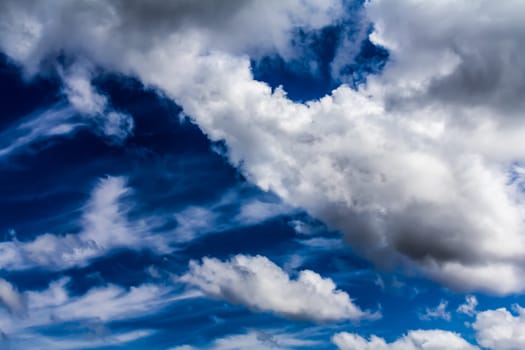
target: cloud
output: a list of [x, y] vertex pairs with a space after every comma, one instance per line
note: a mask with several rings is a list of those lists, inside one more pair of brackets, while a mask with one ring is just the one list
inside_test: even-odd
[[201, 263], [191, 260], [188, 272], [179, 279], [183, 282], [199, 287], [203, 292], [213, 297], [223, 299], [231, 303], [244, 305], [257, 311], [269, 311], [290, 319], [319, 321], [356, 320], [378, 318], [379, 314], [371, 314], [362, 310], [354, 304], [352, 300], [346, 292], [336, 289], [334, 282], [328, 278], [323, 278], [318, 274], [309, 270], [304, 270], [299, 273], [298, 277], [294, 280], [278, 266], [263, 256], [250, 256], [238, 255], [225, 262], [211, 258], [203, 258]]
[[368, 340], [356, 334], [352, 334], [344, 332], [333, 335], [332, 342], [341, 350], [475, 350], [480, 348], [470, 344], [462, 338], [459, 334], [441, 330], [416, 330], [409, 331], [406, 335], [391, 343], [387, 343], [383, 338], [373, 336]]
[[[340, 1], [247, 2], [241, 7], [229, 1], [210, 7], [183, 1], [168, 5], [157, 1], [126, 6], [119, 2], [57, 2], [52, 6], [22, 1], [2, 2], [0, 46], [8, 56], [24, 65], [29, 72], [38, 70], [39, 64], [64, 52], [120, 73], [132, 75], [176, 101], [213, 141], [225, 140], [230, 161], [260, 188], [273, 191], [292, 207], [302, 207], [332, 228], [344, 232], [347, 241], [361, 254], [380, 266], [412, 269], [457, 290], [478, 290], [503, 295], [525, 290], [523, 263], [525, 257], [523, 173], [525, 124], [522, 115], [524, 83], [518, 72], [523, 71], [525, 25], [518, 14], [522, 4], [514, 2], [499, 4], [486, 0], [456, 4], [454, 15], [449, 15], [450, 1], [429, 1], [424, 6], [415, 0], [366, 2], [363, 15], [375, 26], [369, 39], [388, 50], [391, 58], [380, 75], [372, 76], [355, 91], [344, 84], [316, 102], [294, 103], [283, 91], [254, 80], [250, 68], [250, 58], [265, 53], [278, 53], [286, 58], [298, 53], [291, 40], [295, 29], [314, 30], [339, 21], [343, 13]], [[217, 12], [217, 19], [208, 22], [209, 14]], [[169, 15], [178, 12], [171, 22]]]
[[476, 333], [476, 339], [480, 345], [486, 348], [496, 350], [513, 350], [525, 348], [525, 309], [517, 305], [515, 307], [516, 315], [514, 315], [505, 308], [480, 312], [477, 314], [476, 319], [472, 326]]
[[197, 347], [186, 345], [178, 346], [169, 350], [195, 350], [199, 349], [222, 350], [248, 349], [259, 350], [289, 349], [306, 348], [312, 348], [319, 344], [315, 341], [303, 340], [298, 339], [293, 335], [275, 331], [261, 331], [253, 330], [243, 334], [229, 335], [215, 340], [211, 343], [203, 347]]
[[450, 322], [451, 316], [450, 312], [447, 312], [446, 309], [448, 305], [447, 301], [442, 300], [437, 307], [433, 308], [426, 308], [424, 312], [418, 316], [423, 320], [442, 319]]
[[127, 186], [125, 177], [107, 177], [100, 180], [93, 190], [89, 200], [85, 207], [80, 222], [81, 228], [80, 232], [57, 235], [46, 233], [37, 236], [34, 240], [22, 242], [16, 240], [0, 242], [0, 267], [5, 269], [16, 270], [32, 268], [44, 268], [54, 270], [61, 270], [76, 266], [83, 266], [92, 259], [104, 255], [113, 250], [119, 248], [138, 249], [147, 248], [160, 252], [168, 251], [167, 244], [162, 237], [150, 235], [147, 228], [141, 220], [130, 222], [127, 215], [133, 204], [129, 199], [132, 190]]
[[37, 71], [42, 60], [51, 55], [57, 57], [63, 48], [68, 52], [80, 53], [89, 58], [100, 59], [118, 68], [118, 61], [132, 47], [148, 52], [157, 43], [177, 32], [194, 37], [211, 49], [253, 55], [276, 51], [284, 56], [293, 55], [290, 42], [295, 29], [302, 28], [307, 31], [321, 28], [342, 17], [344, 13], [343, 1], [293, 0], [284, 2], [272, 0], [267, 2], [231, 0], [218, 2], [207, 0], [197, 3], [187, 0], [178, 0], [167, 3], [159, 0], [144, 2], [132, 0], [108, 3], [101, 1], [82, 1], [73, 5], [63, 1], [56, 2], [50, 8], [30, 1], [3, 1], [1, 9], [3, 26], [0, 47], [10, 56], [18, 61], [23, 62], [30, 73]]
[[72, 106], [95, 126], [98, 132], [112, 141], [118, 143], [122, 142], [132, 133], [134, 126], [133, 118], [129, 115], [119, 112], [113, 110], [109, 104], [107, 97], [98, 92], [91, 82], [93, 73], [87, 64], [76, 63], [65, 69], [60, 69], [61, 76], [64, 87], [63, 90], [69, 102]]
[[46, 108], [37, 110], [17, 121], [0, 132], [0, 159], [22, 151], [31, 152], [30, 146], [40, 141], [61, 137], [72, 137], [81, 129], [88, 129], [104, 137], [106, 141], [118, 144], [122, 142], [132, 133], [134, 125], [133, 118], [129, 115], [113, 110], [108, 102], [107, 97], [99, 93], [91, 84], [92, 73], [83, 64], [75, 64], [66, 69], [61, 69], [60, 74], [64, 85], [63, 92], [69, 103], [59, 102]]
[[472, 295], [466, 296], [465, 303], [460, 305], [457, 309], [457, 312], [462, 313], [469, 316], [473, 316], [477, 313], [476, 308], [478, 304], [478, 301], [476, 297]]
[[11, 314], [20, 316], [25, 314], [27, 309], [26, 301], [24, 298], [11, 283], [5, 280], [0, 278], [0, 305], [6, 308], [9, 313]]
[[[68, 288], [69, 278], [63, 278], [50, 283], [46, 289], [20, 293], [18, 298], [24, 298], [27, 304], [26, 311], [23, 318], [14, 320], [12, 315], [0, 314], [0, 327], [9, 337], [9, 343], [19, 346], [30, 344], [32, 348], [56, 348], [60, 349], [87, 348], [112, 345], [129, 342], [152, 334], [153, 330], [145, 329], [139, 329], [129, 332], [123, 332], [104, 327], [116, 321], [123, 320], [127, 321], [140, 318], [157, 313], [169, 304], [201, 296], [201, 294], [196, 292], [176, 293], [173, 286], [167, 285], [143, 284], [126, 288], [111, 284], [91, 288], [85, 294], [77, 295], [70, 292]], [[65, 325], [76, 325], [87, 330], [93, 328], [93, 324], [103, 328], [104, 332], [96, 332], [88, 343], [85, 332], [79, 334], [73, 331], [63, 334], [49, 335], [45, 330], [52, 326]]]
[[40, 335], [31, 334], [25, 336], [21, 339], [16, 339], [8, 343], [19, 348], [30, 348], [36, 350], [43, 350], [50, 349], [61, 350], [84, 349], [94, 349], [117, 346], [121, 346], [152, 335], [156, 332], [149, 329], [140, 329], [126, 332], [119, 332], [109, 335], [105, 335], [104, 338], [94, 338], [86, 335], [75, 337], [60, 338], [56, 337], [48, 337]]
[[211, 203], [207, 203], [203, 205], [190, 205], [172, 215], [178, 225], [171, 234], [172, 241], [180, 243], [190, 241], [208, 234], [217, 233], [239, 228], [260, 224], [278, 217], [295, 214], [298, 210], [290, 207], [274, 196], [259, 192], [253, 193], [245, 193], [246, 188], [241, 186], [226, 190], [219, 199]]
[[86, 126], [85, 122], [78, 117], [73, 109], [68, 106], [57, 105], [43, 111], [37, 111], [27, 116], [17, 123], [0, 132], [0, 158], [4, 158], [27, 147], [39, 141], [59, 136], [70, 136], [74, 134], [79, 127]]

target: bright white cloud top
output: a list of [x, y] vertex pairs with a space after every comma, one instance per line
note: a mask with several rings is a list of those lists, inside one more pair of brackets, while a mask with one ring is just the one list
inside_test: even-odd
[[279, 267], [265, 257], [237, 255], [230, 260], [225, 262], [211, 258], [203, 258], [202, 263], [190, 261], [189, 272], [182, 276], [180, 280], [191, 285], [195, 285], [208, 295], [237, 304], [241, 304], [257, 311], [270, 311], [290, 319], [320, 321], [355, 320], [379, 318], [380, 314], [373, 314], [363, 311], [355, 304], [347, 293], [337, 289], [333, 281], [309, 270], [302, 270], [296, 279], [291, 279], [289, 275]]
[[521, 349], [525, 347], [525, 309], [516, 304], [514, 307], [517, 315], [514, 315], [505, 308], [501, 308], [494, 310], [489, 310], [481, 312], [477, 315], [476, 320], [473, 324], [473, 327], [476, 332], [476, 339], [480, 345], [489, 349], [498, 350], [508, 350]]

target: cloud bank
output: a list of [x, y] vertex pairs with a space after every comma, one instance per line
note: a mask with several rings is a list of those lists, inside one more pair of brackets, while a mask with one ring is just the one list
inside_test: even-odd
[[517, 1], [498, 3], [482, 0], [453, 4], [449, 1], [368, 1], [363, 13], [375, 27], [369, 38], [389, 51], [391, 58], [380, 75], [372, 77], [355, 91], [344, 84], [319, 100], [302, 104], [290, 100], [282, 89], [272, 90], [267, 84], [253, 80], [249, 58], [275, 52], [287, 58], [302, 53], [290, 40], [295, 30], [313, 31], [341, 20], [343, 10], [339, 1], [242, 2], [229, 1], [204, 5], [181, 0], [168, 4], [158, 1], [139, 3], [90, 1], [42, 3], [27, 1], [3, 1], [1, 7], [0, 48], [33, 74], [61, 54], [82, 58], [110, 70], [134, 76], [176, 101], [212, 140], [225, 140], [231, 163], [240, 168], [250, 181], [265, 189], [272, 190], [292, 206], [305, 208], [310, 214], [342, 232], [356, 250], [382, 267], [403, 266], [459, 290], [480, 290], [501, 295], [525, 290], [523, 263], [525, 254], [523, 190], [525, 154], [523, 112], [525, 47], [525, 25], [519, 13], [524, 5]]

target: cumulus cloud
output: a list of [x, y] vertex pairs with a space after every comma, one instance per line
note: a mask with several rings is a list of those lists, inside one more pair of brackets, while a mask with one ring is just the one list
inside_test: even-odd
[[419, 315], [420, 319], [425, 320], [442, 319], [450, 322], [451, 316], [450, 312], [446, 311], [447, 305], [448, 307], [448, 302], [444, 300], [443, 300], [434, 308], [426, 308], [424, 312]]
[[332, 342], [341, 350], [480, 350], [477, 346], [472, 345], [462, 338], [459, 334], [441, 330], [416, 330], [409, 331], [406, 335], [391, 343], [387, 343], [383, 338], [373, 336], [368, 340], [356, 334], [352, 334], [344, 332], [333, 335]]
[[472, 326], [476, 333], [476, 339], [480, 345], [486, 348], [494, 350], [515, 350], [525, 348], [525, 309], [515, 304], [516, 315], [514, 315], [505, 308], [493, 310], [484, 311], [477, 314], [476, 319]]
[[356, 320], [380, 317], [377, 313], [373, 314], [363, 311], [355, 304], [347, 293], [337, 289], [333, 281], [309, 270], [302, 270], [295, 280], [279, 267], [265, 257], [237, 255], [230, 260], [225, 262], [212, 258], [203, 258], [201, 263], [194, 261], [190, 262], [189, 271], [179, 279], [183, 282], [199, 287], [203, 292], [213, 297], [223, 299], [235, 304], [241, 304], [258, 311], [269, 311], [290, 319], [321, 321]]
[[[501, 294], [525, 291], [523, 261], [525, 257], [523, 173], [525, 124], [522, 117], [524, 88], [523, 78], [525, 25], [518, 13], [523, 5], [515, 0], [503, 4], [481, 0], [452, 5], [450, 1], [367, 1], [363, 13], [375, 27], [369, 38], [389, 51], [391, 59], [380, 76], [369, 77], [368, 83], [355, 90], [343, 85], [318, 101], [296, 103], [288, 99], [284, 91], [253, 80], [249, 60], [264, 51], [293, 56], [294, 48], [290, 41], [295, 29], [314, 30], [338, 21], [342, 13], [340, 1], [246, 2], [240, 7], [227, 2], [209, 7], [180, 0], [171, 5], [156, 1], [124, 7], [121, 2], [56, 2], [51, 5], [25, 1], [2, 1], [0, 48], [29, 71], [36, 71], [41, 63], [62, 53], [79, 56], [107, 69], [130, 74], [174, 99], [212, 140], [225, 140], [230, 161], [241, 169], [248, 179], [262, 188], [272, 190], [291, 205], [305, 208], [310, 214], [342, 232], [357, 251], [381, 266], [401, 266], [419, 271], [451, 287], [464, 290], [480, 290]], [[219, 14], [214, 21], [208, 21], [210, 10]], [[177, 11], [174, 21], [165, 19]]]
[[457, 312], [462, 313], [469, 316], [473, 316], [477, 313], [476, 308], [478, 304], [478, 301], [476, 297], [472, 295], [466, 296], [465, 303], [460, 305], [457, 309]]

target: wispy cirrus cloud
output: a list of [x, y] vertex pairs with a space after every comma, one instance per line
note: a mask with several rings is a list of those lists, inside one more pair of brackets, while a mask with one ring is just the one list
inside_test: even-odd
[[[130, 331], [114, 330], [110, 329], [112, 322], [125, 320], [129, 321], [153, 315], [159, 312], [168, 305], [200, 296], [201, 293], [193, 291], [183, 293], [177, 292], [173, 285], [167, 284], [143, 284], [128, 288], [110, 284], [91, 288], [85, 294], [77, 295], [70, 292], [68, 288], [69, 278], [63, 278], [52, 282], [44, 290], [16, 292], [16, 297], [25, 301], [25, 312], [20, 318], [16, 314], [0, 313], [0, 329], [6, 334], [8, 342], [14, 346], [29, 345], [33, 348], [43, 349], [52, 345], [59, 349], [90, 348], [122, 344], [153, 334], [155, 329], [141, 329]], [[52, 335], [46, 334], [45, 330], [59, 325], [73, 327], [69, 333]], [[94, 331], [100, 328], [100, 332]]]
[[149, 248], [160, 252], [168, 250], [166, 241], [160, 236], [153, 237], [148, 230], [148, 227], [139, 221], [131, 223], [128, 219], [128, 214], [133, 205], [133, 201], [126, 200], [126, 196], [131, 195], [131, 189], [126, 186], [126, 179], [122, 177], [107, 177], [100, 180], [94, 189], [89, 200], [84, 209], [80, 222], [81, 230], [77, 233], [68, 233], [64, 235], [45, 233], [37, 236], [33, 240], [21, 242], [15, 239], [8, 241], [0, 242], [0, 268], [14, 270], [33, 268], [60, 270], [76, 266], [83, 266], [93, 259], [106, 254], [117, 248], [138, 249]]
[[243, 334], [228, 335], [218, 339], [216, 339], [212, 342], [203, 346], [199, 346], [183, 345], [168, 349], [171, 350], [199, 350], [197, 349], [222, 350], [249, 349], [259, 350], [288, 349], [313, 348], [321, 342], [310, 340], [305, 340], [301, 339], [294, 334], [289, 334], [285, 332], [277, 330], [267, 330], [263, 331], [251, 330]]

